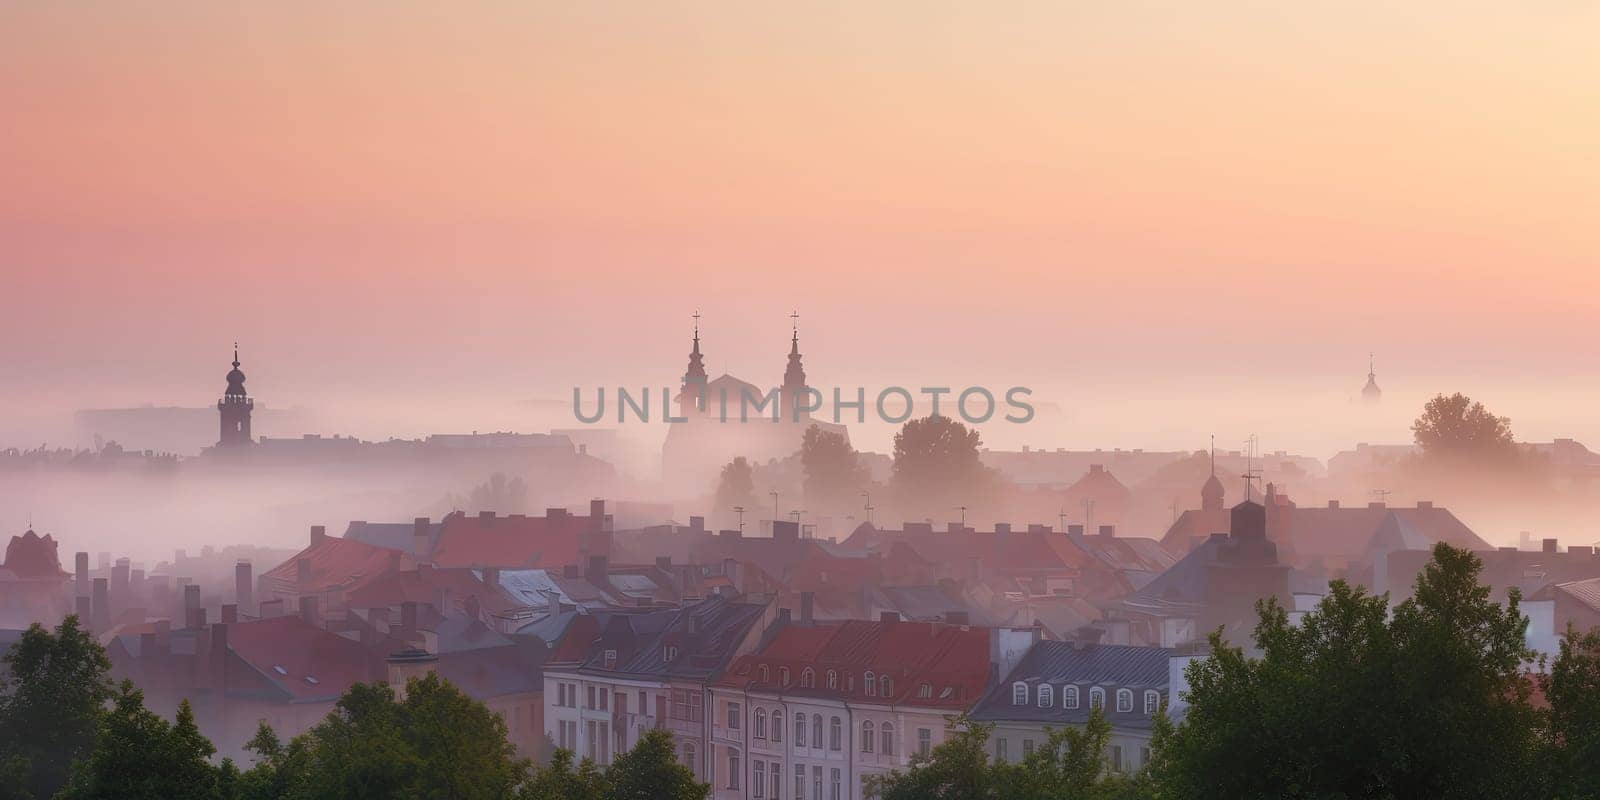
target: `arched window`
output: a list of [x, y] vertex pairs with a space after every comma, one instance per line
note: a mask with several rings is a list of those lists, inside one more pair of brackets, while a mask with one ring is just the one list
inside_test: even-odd
[[812, 717], [811, 745], [813, 748], [820, 749], [824, 747], [823, 730], [823, 715], [817, 714]]
[[779, 710], [773, 710], [772, 717], [771, 741], [776, 742], [783, 742], [783, 713]]
[[811, 668], [807, 667], [801, 672], [800, 685], [801, 688], [815, 688], [815, 673]]
[[884, 722], [881, 727], [881, 743], [880, 754], [892, 757], [895, 753], [894, 740], [894, 727], [892, 723], [888, 722]]
[[842, 750], [842, 723], [839, 717], [835, 716], [830, 718], [829, 737], [829, 750], [838, 751]]
[[864, 673], [864, 691], [867, 697], [872, 697], [876, 695], [876, 687], [874, 673], [869, 670]]
[[1078, 686], [1074, 685], [1068, 685], [1063, 687], [1062, 692], [1062, 704], [1065, 709], [1075, 710], [1080, 707], [1080, 691]]
[[1129, 713], [1133, 711], [1133, 692], [1129, 689], [1123, 688], [1117, 690], [1116, 699], [1116, 710], [1120, 713]]
[[1090, 689], [1089, 697], [1090, 701], [1089, 704], [1091, 709], [1104, 709], [1106, 700], [1105, 691], [1103, 688], [1097, 686]]
[[1156, 690], [1146, 690], [1144, 693], [1144, 714], [1151, 716], [1155, 715], [1159, 709], [1160, 703], [1160, 693]]
[[1037, 704], [1039, 708], [1051, 708], [1054, 702], [1054, 695], [1053, 688], [1050, 684], [1042, 683], [1038, 686], [1037, 693]]
[[917, 695], [921, 699], [932, 699], [932, 686], [928, 683], [923, 683], [919, 685]]
[[795, 730], [794, 743], [796, 747], [805, 747], [807, 742], [806, 735], [807, 731], [806, 722], [806, 715], [802, 713], [795, 714]]
[[762, 664], [759, 668], [759, 678], [761, 683], [765, 684], [770, 683], [770, 669], [768, 665]]
[[829, 669], [826, 674], [827, 688], [831, 690], [836, 690], [838, 687], [838, 674], [835, 670]]
[[1016, 706], [1028, 705], [1029, 691], [1026, 683], [1019, 681], [1012, 684], [1013, 697], [1012, 704]]
[[685, 742], [682, 749], [683, 764], [698, 777], [699, 772], [697, 765], [697, 758], [695, 746], [692, 742]]
[[759, 739], [767, 739], [767, 716], [765, 710], [759, 708], [755, 711], [753, 723], [753, 737]]
[[879, 677], [879, 696], [885, 698], [891, 698], [893, 695], [893, 680], [887, 674]]
[[780, 684], [785, 687], [790, 684], [791, 676], [790, 669], [786, 666], [779, 668], [779, 676]]
[[870, 720], [863, 720], [861, 727], [861, 751], [864, 753], [873, 753], [875, 744], [874, 739], [876, 734], [874, 723]]

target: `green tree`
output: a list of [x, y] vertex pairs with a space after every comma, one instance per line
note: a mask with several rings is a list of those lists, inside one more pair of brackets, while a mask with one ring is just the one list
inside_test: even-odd
[[909, 509], [930, 509], [936, 504], [947, 506], [954, 502], [973, 506], [992, 497], [997, 481], [995, 473], [980, 462], [981, 436], [953, 418], [940, 415], [913, 419], [905, 423], [894, 439], [891, 488], [896, 499]]
[[609, 800], [702, 800], [710, 791], [709, 785], [697, 782], [690, 769], [677, 760], [672, 735], [662, 729], [652, 729], [644, 734], [631, 749], [616, 758], [614, 762], [606, 771], [605, 779], [610, 788]]
[[111, 662], [91, 633], [81, 628], [77, 616], [68, 616], [51, 632], [35, 622], [4, 656], [5, 676], [0, 686], [0, 798], [51, 798], [66, 782], [74, 761], [86, 757], [93, 749], [103, 707], [113, 695], [113, 688], [107, 677]]
[[60, 800], [216, 800], [223, 795], [219, 780], [233, 769], [228, 762], [220, 770], [207, 760], [216, 750], [199, 732], [187, 700], [181, 704], [175, 722], [171, 724], [143, 706], [143, 694], [126, 680], [119, 688], [111, 709], [100, 716], [97, 741], [92, 753], [75, 764], [70, 781], [56, 797]]
[[470, 493], [470, 508], [475, 511], [485, 510], [508, 514], [513, 513], [526, 513], [528, 488], [523, 478], [519, 476], [508, 477], [503, 473], [497, 472], [492, 474], [486, 483], [478, 485]]
[[804, 475], [804, 492], [808, 508], [817, 513], [828, 513], [858, 507], [861, 493], [869, 483], [868, 470], [860, 464], [859, 455], [843, 434], [822, 430], [816, 425], [811, 425], [805, 432], [802, 442], [801, 459]]
[[584, 759], [575, 769], [573, 765], [573, 752], [565, 749], [556, 749], [549, 763], [536, 769], [518, 794], [518, 800], [610, 800], [611, 790], [605, 776], [590, 759]]
[[1413, 422], [1412, 429], [1416, 443], [1422, 450], [1425, 458], [1438, 462], [1494, 464], [1515, 461], [1518, 454], [1508, 418], [1494, 415], [1483, 406], [1460, 393], [1449, 395], [1437, 395], [1425, 404], [1422, 414]]
[[1600, 738], [1600, 628], [1584, 634], [1569, 630], [1561, 643], [1559, 653], [1548, 674], [1540, 676], [1540, 686], [1549, 703], [1549, 733], [1548, 770], [1556, 798], [1600, 798]]
[[1331, 583], [1330, 594], [1295, 627], [1274, 599], [1261, 603], [1254, 638], [1260, 657], [1249, 657], [1213, 633], [1211, 657], [1192, 663], [1187, 670], [1189, 707], [1182, 723], [1162, 738], [1155, 774], [1167, 796], [1190, 798], [1527, 798], [1537, 724], [1521, 669], [1528, 654], [1522, 643], [1525, 625], [1514, 590], [1506, 607], [1489, 601], [1488, 589], [1476, 583], [1481, 564], [1470, 552], [1440, 544], [1417, 581], [1414, 595], [1389, 614], [1387, 596], [1372, 596], [1339, 580]]
[[914, 755], [907, 771], [894, 770], [885, 775], [868, 779], [872, 795], [880, 800], [986, 800], [999, 797], [999, 784], [988, 760], [987, 747], [994, 726], [963, 721], [957, 722], [951, 735], [925, 755]]

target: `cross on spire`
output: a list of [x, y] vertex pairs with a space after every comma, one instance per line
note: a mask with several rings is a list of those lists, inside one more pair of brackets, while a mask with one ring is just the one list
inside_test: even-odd
[[238, 344], [236, 340], [234, 343], [234, 349], [232, 365], [233, 367], [238, 368], [240, 364], [238, 352]]

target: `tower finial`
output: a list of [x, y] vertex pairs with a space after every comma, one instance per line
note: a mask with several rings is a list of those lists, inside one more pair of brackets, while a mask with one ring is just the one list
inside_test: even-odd
[[1215, 470], [1215, 436], [1213, 433], [1210, 438], [1210, 474], [1214, 477], [1216, 473]]
[[240, 364], [238, 352], [238, 344], [236, 340], [234, 343], [234, 349], [232, 365], [234, 368], [238, 368]]

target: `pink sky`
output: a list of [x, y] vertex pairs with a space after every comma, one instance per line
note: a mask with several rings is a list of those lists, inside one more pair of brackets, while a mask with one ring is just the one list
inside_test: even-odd
[[[994, 432], [990, 441], [1058, 446], [1202, 446], [1207, 431], [1325, 455], [1353, 436], [1398, 441], [1422, 397], [1459, 389], [1482, 397], [1532, 439], [1574, 434], [1599, 447], [1596, 313], [1600, 270], [1600, 4], [1578, 0], [1404, 3], [945, 3], [556, 3], [4, 4], [0, 24], [0, 399], [9, 414], [0, 445], [17, 443], [19, 422], [74, 408], [140, 402], [203, 405], [221, 390], [228, 344], [241, 339], [253, 390], [271, 402], [335, 408], [345, 429], [365, 435], [517, 425], [516, 399], [566, 398], [573, 384], [660, 384], [682, 373], [690, 311], [704, 311], [709, 367], [766, 382], [780, 378], [790, 310], [799, 309], [811, 378], [820, 385], [1027, 384], [1069, 412], [1050, 429]], [[1327, 422], [1360, 386], [1369, 349], [1394, 400], [1379, 424]]]

